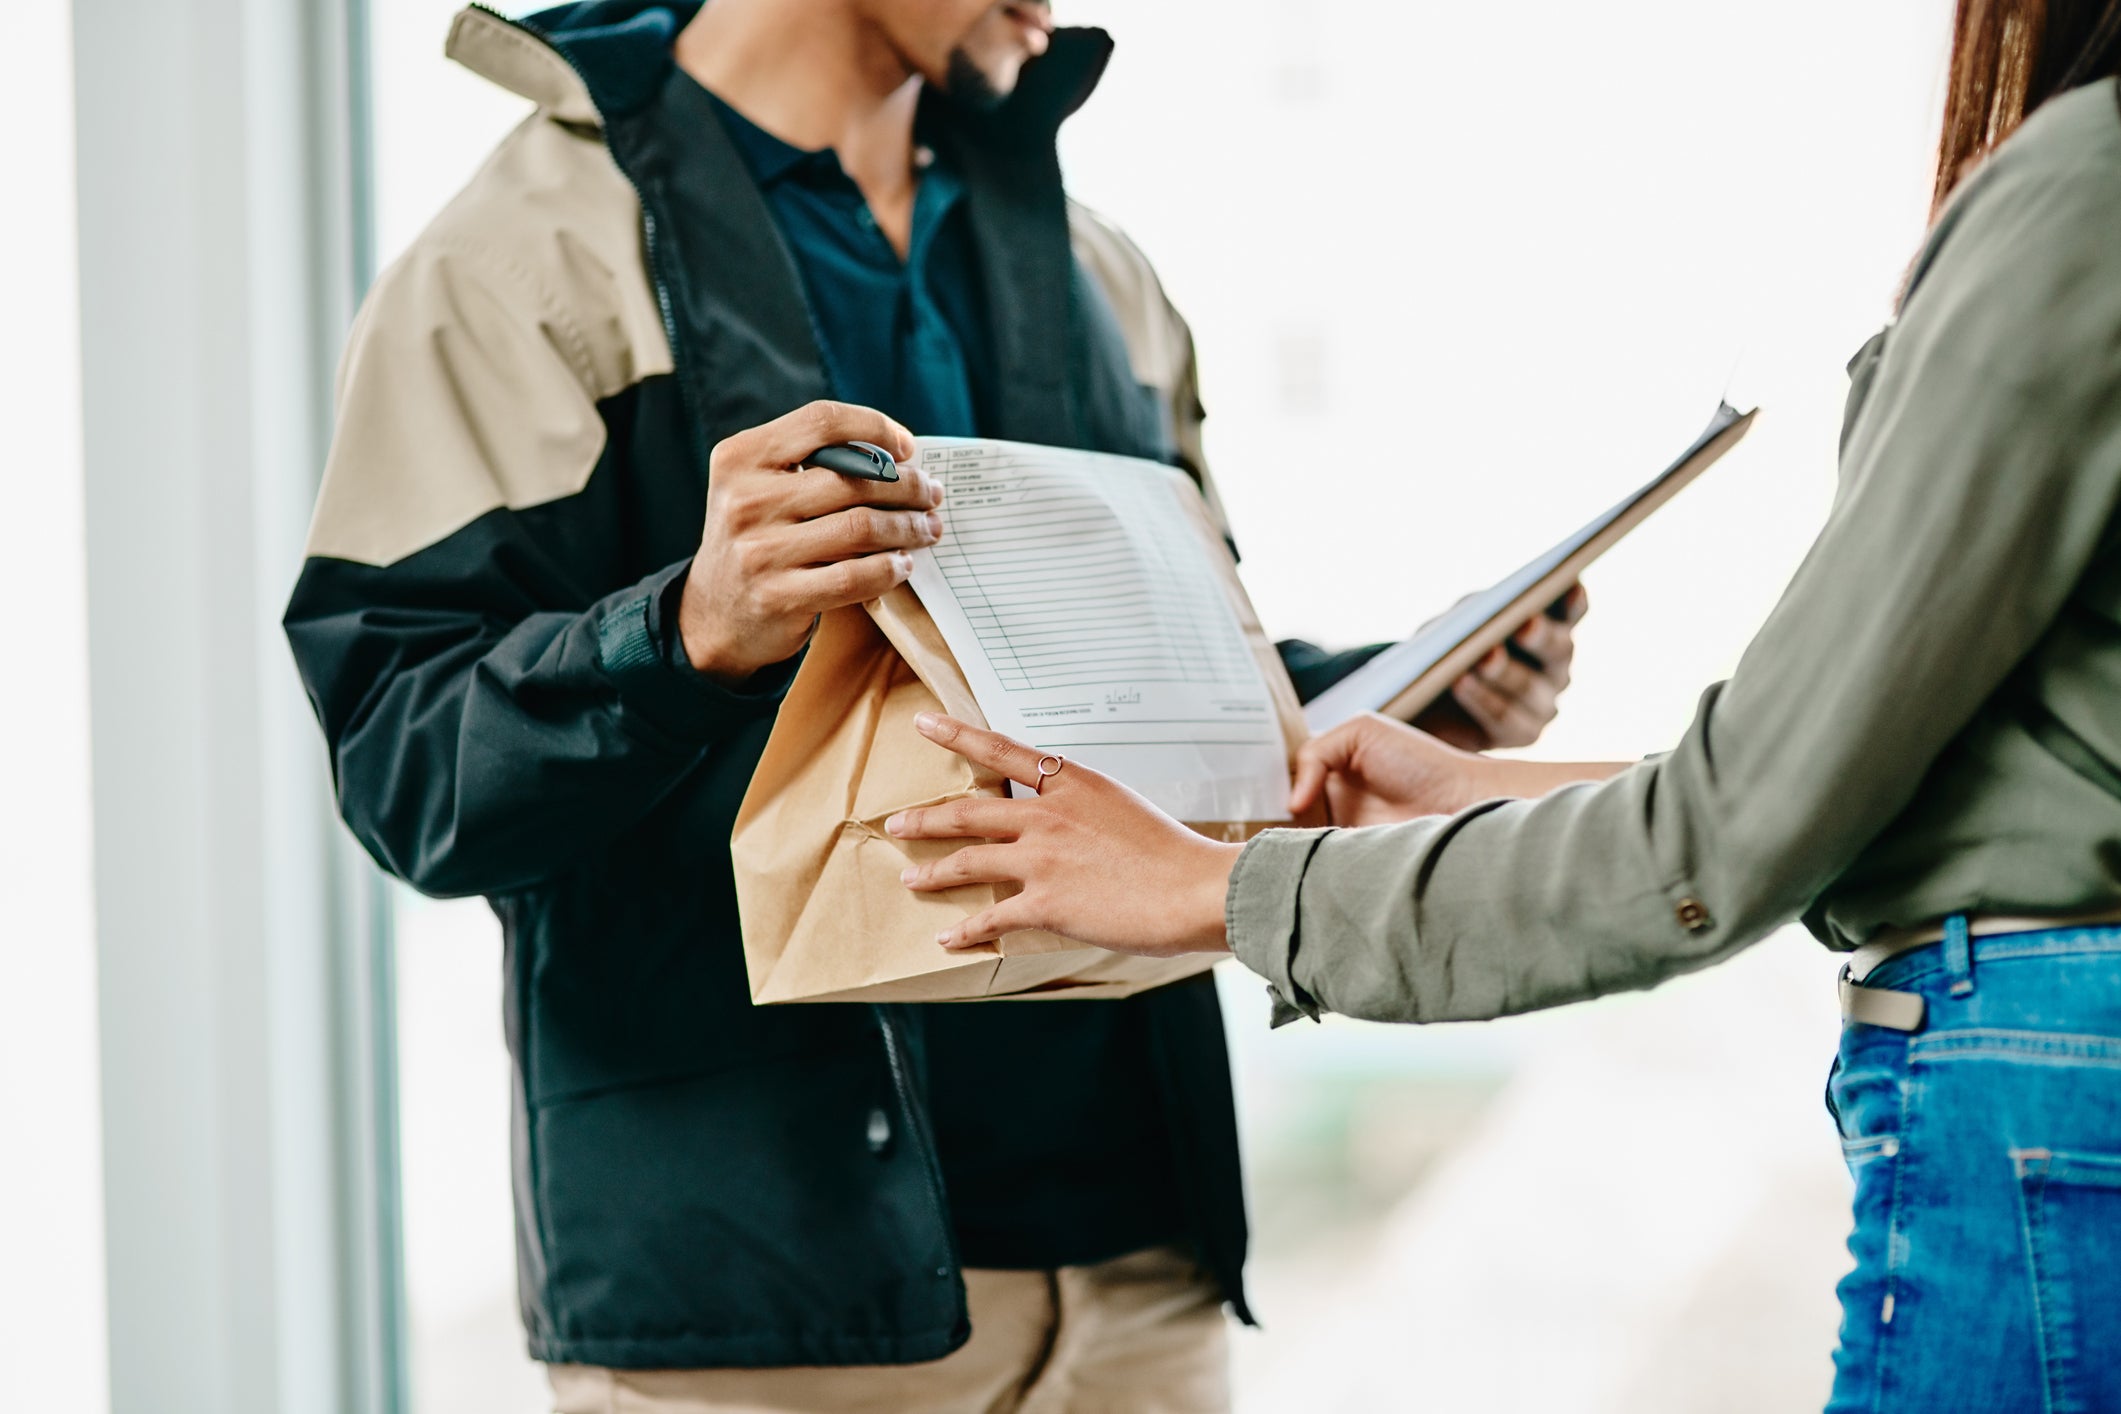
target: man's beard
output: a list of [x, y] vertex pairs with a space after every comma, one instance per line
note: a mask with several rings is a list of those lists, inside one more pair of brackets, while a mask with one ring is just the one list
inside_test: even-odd
[[953, 51], [949, 60], [945, 78], [945, 91], [952, 100], [974, 111], [987, 112], [997, 109], [1006, 101], [1007, 95], [996, 88], [987, 75], [962, 47]]

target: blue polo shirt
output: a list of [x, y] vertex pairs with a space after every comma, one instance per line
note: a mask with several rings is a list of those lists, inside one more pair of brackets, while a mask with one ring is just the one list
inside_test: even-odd
[[904, 262], [883, 234], [859, 189], [830, 149], [802, 150], [765, 131], [710, 92], [725, 127], [757, 184], [795, 261], [815, 324], [828, 381], [837, 399], [882, 410], [917, 435], [977, 436], [981, 428], [982, 384], [991, 366], [991, 340], [960, 179], [926, 154], [914, 204], [909, 251]]
[[[1089, 1264], [1180, 1239], [1186, 1228], [1153, 1077], [1158, 1062], [1143, 1010], [1114, 1002], [998, 1002], [927, 1007], [924, 1030], [929, 1111], [963, 1262], [972, 1267], [1038, 1269]], [[992, 342], [964, 186], [946, 166], [928, 158], [917, 189], [907, 258], [902, 262], [832, 150], [804, 151], [766, 132], [710, 93], [724, 126], [757, 184], [798, 269], [834, 397], [888, 413], [917, 435], [980, 436], [992, 423]]]

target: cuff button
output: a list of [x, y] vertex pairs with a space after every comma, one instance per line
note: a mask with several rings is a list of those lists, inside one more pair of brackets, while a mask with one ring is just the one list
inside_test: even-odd
[[1714, 920], [1704, 904], [1696, 898], [1689, 897], [1681, 900], [1674, 906], [1674, 915], [1679, 924], [1689, 932], [1696, 933], [1706, 931], [1714, 927]]

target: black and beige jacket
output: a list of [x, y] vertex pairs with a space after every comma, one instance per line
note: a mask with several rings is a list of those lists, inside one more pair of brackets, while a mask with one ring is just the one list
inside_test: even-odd
[[[449, 52], [538, 107], [373, 290], [352, 333], [339, 384], [338, 429], [286, 629], [329, 745], [343, 817], [382, 866], [428, 894], [487, 896], [506, 930], [506, 1030], [515, 1065], [514, 1160], [522, 1306], [533, 1354], [546, 1361], [660, 1367], [908, 1362], [940, 1357], [966, 1338], [965, 1300], [923, 1101], [920, 1007], [754, 1007], [749, 1003], [726, 841], [779, 698], [716, 687], [663, 652], [665, 623], [703, 526], [708, 450], [720, 439], [831, 393], [796, 269], [737, 153], [715, 125], [674, 125], [671, 41], [696, 5], [603, 0], [512, 22], [478, 8], [457, 17]], [[994, 327], [997, 436], [1174, 460], [1201, 473], [1190, 339], [1135, 248], [1064, 197], [1053, 139], [1103, 70], [1110, 44], [1096, 31], [1063, 31], [999, 113], [924, 115], [964, 179]], [[1148, 1015], [1194, 1247], [1240, 1311], [1245, 1227], [1226, 1057], [1214, 991], [1204, 978], [1130, 1001]]]

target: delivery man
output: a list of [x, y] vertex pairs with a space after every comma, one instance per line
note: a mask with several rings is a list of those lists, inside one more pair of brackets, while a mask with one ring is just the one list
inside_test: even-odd
[[[486, 896], [504, 924], [521, 1304], [532, 1355], [550, 1365], [560, 1410], [1221, 1410], [1227, 1403], [1222, 1307], [1244, 1317], [1245, 1226], [1230, 1083], [1215, 991], [1206, 976], [1125, 1001], [981, 1006], [751, 1006], [726, 846], [732, 821], [816, 615], [880, 595], [940, 533], [936, 487], [914, 467], [894, 486], [797, 468], [819, 445], [860, 438], [910, 457], [912, 433], [992, 436], [1174, 461], [1204, 480], [1190, 338], [1135, 248], [1063, 194], [1054, 136], [1095, 85], [1111, 47], [1099, 31], [1058, 31], [1035, 0], [590, 0], [513, 22], [476, 7], [456, 18], [449, 52], [538, 107], [372, 291], [344, 356], [335, 442], [286, 628], [329, 745], [343, 817], [382, 866], [428, 894]], [[1526, 737], [1549, 717], [1571, 653], [1567, 626], [1542, 619], [1513, 657], [1462, 688], [1463, 732]], [[1354, 663], [1291, 646], [1299, 686], [1315, 691]]]

